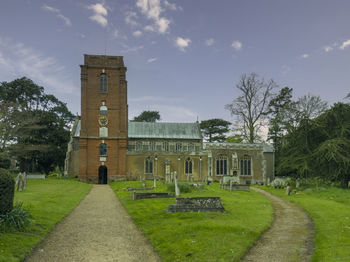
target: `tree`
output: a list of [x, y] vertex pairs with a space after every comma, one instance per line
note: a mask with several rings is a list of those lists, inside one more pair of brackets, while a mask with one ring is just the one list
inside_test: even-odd
[[9, 151], [11, 155], [15, 157], [19, 163], [21, 171], [35, 171], [47, 173], [55, 168], [56, 166], [63, 167], [64, 163], [65, 155], [70, 134], [69, 129], [74, 117], [63, 102], [59, 101], [55, 96], [44, 94], [44, 88], [37, 85], [31, 80], [26, 78], [22, 78], [9, 82], [4, 82], [0, 84], [0, 113], [1, 115], [0, 124], [1, 129], [0, 134], [1, 150]]
[[239, 82], [235, 87], [240, 91], [241, 95], [233, 100], [231, 104], [227, 104], [225, 108], [230, 111], [231, 115], [237, 117], [239, 127], [239, 130], [244, 138], [246, 140], [250, 143], [254, 143], [258, 140], [260, 128], [266, 119], [268, 112], [268, 107], [272, 91], [276, 86], [275, 82], [272, 80], [265, 82], [264, 79], [259, 79], [258, 75], [252, 72], [250, 75], [242, 74]]
[[155, 121], [160, 120], [160, 116], [159, 111], [143, 111], [139, 116], [133, 117], [135, 118], [131, 121], [140, 122], [157, 122]]
[[226, 138], [225, 134], [230, 131], [229, 130], [229, 126], [232, 124], [226, 120], [214, 118], [216, 119], [212, 119], [201, 121], [200, 126], [201, 129], [205, 137], [208, 142], [213, 142], [215, 141], [220, 142], [224, 142]]
[[226, 140], [226, 142], [231, 143], [239, 143], [243, 141], [243, 139], [241, 135], [237, 134], [236, 135], [227, 137]]
[[284, 87], [280, 91], [277, 95], [270, 100], [269, 105], [269, 125], [268, 136], [267, 140], [272, 140], [273, 145], [275, 150], [275, 163], [278, 164], [280, 152], [284, 135], [286, 135], [290, 123], [293, 123], [293, 115], [295, 115], [296, 103], [292, 101], [292, 94], [293, 90], [292, 88]]
[[327, 102], [322, 100], [320, 96], [316, 96], [309, 94], [308, 95], [304, 95], [304, 96], [299, 98], [296, 107], [297, 105], [297, 110], [301, 119], [313, 119], [317, 117], [323, 113], [327, 110], [328, 106]]

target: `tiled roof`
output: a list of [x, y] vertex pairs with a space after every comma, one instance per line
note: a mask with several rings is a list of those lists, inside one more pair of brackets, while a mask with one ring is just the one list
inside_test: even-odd
[[202, 137], [198, 127], [197, 123], [177, 123], [155, 122], [129, 122], [128, 129], [128, 138], [155, 138], [178, 139], [202, 139]]

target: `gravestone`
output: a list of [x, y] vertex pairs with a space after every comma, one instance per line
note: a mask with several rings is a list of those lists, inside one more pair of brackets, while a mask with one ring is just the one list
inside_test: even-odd
[[143, 199], [158, 198], [170, 198], [174, 197], [174, 195], [173, 193], [161, 192], [136, 192], [134, 191], [132, 196], [133, 200]]
[[176, 197], [179, 197], [180, 195], [180, 191], [178, 187], [177, 180], [177, 174], [175, 170], [174, 174], [174, 178], [175, 190]]
[[176, 198], [176, 203], [168, 206], [168, 212], [170, 213], [183, 212], [225, 212], [225, 210], [222, 204], [220, 197], [188, 197], [186, 198]]
[[24, 173], [19, 173], [17, 177], [16, 178], [16, 184], [17, 192], [20, 192], [25, 190], [26, 188], [27, 179], [27, 175], [24, 171]]

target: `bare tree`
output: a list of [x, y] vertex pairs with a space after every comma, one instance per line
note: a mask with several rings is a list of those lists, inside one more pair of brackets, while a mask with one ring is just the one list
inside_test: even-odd
[[317, 117], [323, 113], [328, 109], [328, 103], [320, 98], [320, 96], [317, 96], [309, 94], [308, 95], [304, 95], [304, 96], [299, 98], [297, 104], [297, 110], [303, 119], [312, 119]]
[[277, 86], [272, 79], [266, 82], [255, 73], [251, 73], [250, 75], [242, 74], [240, 80], [236, 87], [242, 95], [233, 100], [231, 104], [227, 104], [225, 108], [230, 111], [232, 116], [236, 116], [241, 127], [240, 130], [243, 136], [249, 143], [253, 143], [257, 141], [259, 131], [261, 127], [266, 119], [268, 111], [268, 107], [271, 96], [271, 91]]

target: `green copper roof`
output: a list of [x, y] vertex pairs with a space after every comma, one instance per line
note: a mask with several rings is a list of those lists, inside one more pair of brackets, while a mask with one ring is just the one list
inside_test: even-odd
[[128, 127], [128, 138], [155, 138], [178, 139], [202, 139], [201, 134], [198, 128], [197, 123], [176, 123], [154, 122], [129, 122]]

